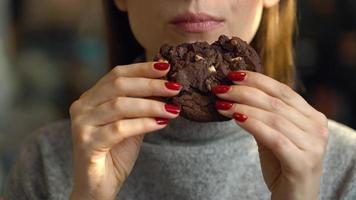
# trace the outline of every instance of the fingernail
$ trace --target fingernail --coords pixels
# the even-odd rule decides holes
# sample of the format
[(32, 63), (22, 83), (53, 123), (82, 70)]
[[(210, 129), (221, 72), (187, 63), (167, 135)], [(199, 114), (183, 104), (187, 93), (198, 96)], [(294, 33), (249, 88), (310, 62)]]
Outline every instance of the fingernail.
[(155, 118), (156, 121), (158, 125), (165, 125), (169, 123), (169, 119), (163, 118)]
[(237, 71), (233, 71), (229, 73), (227, 77), (232, 81), (241, 81), (245, 80), (246, 76), (246, 73), (244, 72)]
[(178, 83), (169, 82), (165, 82), (165, 85), (168, 89), (173, 90), (180, 90), (182, 86), (183, 85), (181, 85)]
[(159, 62), (154, 64), (154, 68), (157, 70), (163, 71), (167, 70), (170, 66), (170, 64), (168, 63), (163, 62)]
[(233, 103), (232, 102), (224, 101), (217, 101), (215, 105), (216, 109), (221, 110), (229, 110), (233, 105)]
[(175, 114), (179, 114), (181, 110), (179, 107), (171, 104), (165, 104), (165, 110), (170, 113)]
[(249, 118), (247, 116), (241, 113), (236, 112), (236, 113), (233, 114), (233, 118), (238, 121), (240, 122), (244, 122)]
[(218, 94), (222, 94), (228, 92), (230, 90), (231, 86), (225, 85), (220, 85), (216, 86), (212, 89), (213, 93)]

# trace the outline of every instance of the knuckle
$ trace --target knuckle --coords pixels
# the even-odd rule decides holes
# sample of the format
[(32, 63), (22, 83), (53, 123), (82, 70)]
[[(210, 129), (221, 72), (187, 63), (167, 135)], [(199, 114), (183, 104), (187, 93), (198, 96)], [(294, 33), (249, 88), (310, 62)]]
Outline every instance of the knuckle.
[(90, 143), (91, 139), (89, 138), (91, 138), (89, 134), (81, 134), (77, 136), (76, 135), (75, 143), (80, 146), (86, 145)]
[(153, 90), (157, 88), (156, 80), (152, 79), (149, 79), (147, 83), (147, 90), (145, 92), (147, 96), (152, 96), (154, 95), (152, 91)]
[(146, 84), (150, 87), (148, 88), (152, 88), (156, 86), (155, 81), (154, 79), (148, 79), (148, 83)]
[(153, 116), (165, 114), (167, 112), (163, 103), (155, 102), (156, 101), (152, 101), (148, 100), (150, 101), (139, 103), (141, 104), (137, 105), (137, 109), (140, 109), (145, 116)]
[(115, 77), (114, 84), (115, 88), (120, 91), (125, 83), (126, 79), (127, 78), (121, 77), (117, 77), (116, 79)]
[(285, 106), (282, 100), (281, 100), (277, 98), (271, 97), (269, 101), (270, 107), (272, 111), (276, 111), (283, 110), (283, 109)]
[(323, 126), (317, 126), (316, 128), (319, 135), (324, 142), (327, 142), (329, 137), (329, 131), (327, 127)]
[(152, 128), (151, 123), (150, 124), (148, 120), (145, 120), (144, 122), (140, 124), (142, 129), (141, 128), (142, 132), (146, 132), (146, 131), (151, 129)]
[(280, 136), (276, 136), (275, 140), (273, 145), (275, 146), (276, 150), (280, 152), (285, 150), (287, 145), (288, 145), (288, 144), (287, 140), (283, 137), (279, 135)]
[(236, 86), (238, 87), (234, 86), (238, 89), (239, 92), (237, 93), (238, 95), (241, 99), (241, 101), (247, 101), (249, 100), (249, 96), (250, 92), (243, 87), (240, 87)]
[(247, 114), (250, 112), (244, 107), (244, 105), (236, 103), (233, 103), (231, 108), (230, 110), (234, 112), (239, 112)]
[(120, 121), (116, 122), (116, 123), (112, 125), (111, 130), (111, 134), (115, 135), (116, 138), (120, 138), (119, 139), (120, 142), (123, 138), (124, 140), (125, 127), (124, 129), (123, 125), (121, 121)]
[(325, 114), (322, 113), (318, 111), (320, 113), (318, 113), (320, 121), (323, 125), (327, 125), (328, 123), (328, 119)]
[(81, 106), (81, 104), (80, 100), (77, 100), (75, 101), (70, 105), (69, 112), (71, 116), (77, 115), (76, 114)]
[(122, 133), (123, 131), (123, 127), (121, 122), (119, 121), (115, 123), (114, 123), (111, 128), (111, 132), (116, 133)]
[(125, 98), (123, 97), (117, 97), (116, 99), (112, 101), (110, 107), (112, 110), (121, 111), (122, 111), (123, 107), (124, 107), (123, 105), (125, 101)]
[(282, 117), (278, 115), (274, 114), (272, 114), (270, 118), (270, 122), (271, 126), (275, 127), (279, 127), (280, 125), (281, 124), (286, 121), (285, 120), (283, 117)]
[(91, 139), (90, 128), (86, 126), (77, 126), (73, 128), (73, 132), (72, 133), (74, 141), (75, 144), (81, 146), (85, 145), (90, 143)]
[(111, 74), (112, 72), (115, 77), (120, 77), (122, 73), (121, 74), (121, 70), (120, 66), (117, 66), (113, 68), (111, 72)]
[(287, 85), (283, 83), (280, 83), (279, 90), (280, 97), (283, 99), (290, 99), (292, 96), (293, 90)]
[(283, 117), (276, 114), (272, 114), (271, 119), (270, 117), (270, 122), (269, 122), (271, 126), (272, 127), (276, 130), (281, 130), (286, 129), (282, 126), (286, 126), (285, 125), (290, 123), (284, 118)]
[(149, 104), (144, 107), (146, 107), (146, 111), (147, 111), (146, 115), (156, 115), (163, 114), (167, 112), (164, 108), (165, 107), (160, 105), (158, 106), (154, 104), (156, 103), (149, 103)]
[(254, 75), (254, 79), (256, 83), (262, 83), (266, 82), (266, 78), (270, 78), (265, 76), (267, 75), (261, 74), (259, 74), (251, 71), (247, 71), (247, 73)]

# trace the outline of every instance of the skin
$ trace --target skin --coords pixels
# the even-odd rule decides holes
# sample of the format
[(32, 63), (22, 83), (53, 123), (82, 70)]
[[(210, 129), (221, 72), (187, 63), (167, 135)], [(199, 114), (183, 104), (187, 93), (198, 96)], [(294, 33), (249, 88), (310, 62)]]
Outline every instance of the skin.
[[(135, 0), (130, 1), (126, 0), (115, 0), (119, 9), (128, 13), (131, 27), (136, 38), (146, 51), (147, 59), (153, 58), (161, 45), (165, 43), (176, 44), (184, 42), (206, 41), (211, 42), (215, 41), (218, 36), (222, 34), (229, 36), (237, 35), (241, 38), (248, 42), (252, 40), (259, 26), (261, 18), (263, 7), (269, 7), (278, 3), (278, 0), (254, 0), (250, 1), (244, 0), (225, 0), (221, 1), (211, 0), (153, 0), (149, 1)], [(173, 27), (169, 22), (179, 14), (183, 14), (189, 11), (195, 13), (203, 12), (216, 17), (224, 19), (225, 21), (223, 26), (210, 32), (192, 34), (184, 32)]]
[[(167, 125), (158, 124), (154, 117), (173, 119), (180, 115), (167, 112), (164, 103), (156, 100), (151, 97), (173, 96), (178, 94), (179, 90), (168, 89), (165, 85), (165, 80), (160, 80), (170, 69), (157, 70), (152, 62), (141, 63), (117, 67), (108, 73), (71, 105), (70, 111), (74, 149), (74, 184), (71, 199), (90, 199), (111, 200), (115, 198), (124, 182), (131, 171), (137, 158), (144, 135), (163, 128)], [(317, 199), (319, 191), (323, 160), (328, 139), (327, 119), (324, 115), (313, 108), (300, 96), (289, 87), (262, 74), (246, 71), (244, 79), (236, 82), (224, 93), (216, 94), (221, 100), (230, 105), (230, 108), (218, 111), (223, 115), (233, 118), (238, 113), (243, 114), (248, 119), (243, 122), (235, 120), (237, 124), (251, 134), (255, 139), (258, 146), (264, 180), (271, 193), (271, 199)], [(263, 9), (276, 5), (279, 0), (226, 0), (222, 1), (210, 0), (116, 0), (117, 8), (128, 13), (132, 29), (137, 39), (146, 50), (147, 58), (152, 58), (160, 45), (167, 42), (171, 43), (190, 42), (197, 40), (214, 41), (221, 33), (229, 36), (236, 35), (247, 41), (251, 41), (257, 31), (260, 22)], [(183, 11), (200, 12), (205, 12), (225, 19), (224, 25), (210, 32), (200, 33), (184, 33), (167, 23), (175, 16)]]

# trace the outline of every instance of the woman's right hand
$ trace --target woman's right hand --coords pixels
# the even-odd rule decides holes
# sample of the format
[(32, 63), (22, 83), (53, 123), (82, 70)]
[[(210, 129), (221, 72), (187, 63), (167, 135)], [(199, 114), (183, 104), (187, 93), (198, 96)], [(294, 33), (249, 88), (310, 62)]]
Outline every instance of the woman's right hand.
[(115, 68), (71, 105), (70, 110), (74, 151), (74, 170), (73, 174), (74, 178), (74, 184), (71, 196), (72, 200), (86, 199), (87, 200), (111, 200), (115, 198), (126, 178), (130, 173), (137, 158), (144, 134), (164, 128), (170, 119), (175, 118), (179, 115), (180, 109), (173, 105), (169, 105), (149, 97), (169, 97), (177, 95), (181, 89), (181, 85), (158, 79), (166, 74), (169, 69), (169, 63), (158, 63), (149, 62), (143, 63), (121, 66)]

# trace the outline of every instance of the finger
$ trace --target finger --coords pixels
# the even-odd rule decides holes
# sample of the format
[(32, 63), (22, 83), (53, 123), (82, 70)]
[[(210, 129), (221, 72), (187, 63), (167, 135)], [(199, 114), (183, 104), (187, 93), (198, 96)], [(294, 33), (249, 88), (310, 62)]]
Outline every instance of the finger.
[(136, 98), (124, 97), (118, 97), (99, 106), (86, 113), (82, 119), (83, 123), (88, 124), (95, 126), (104, 125), (121, 119), (128, 118), (154, 117), (169, 118), (174, 118), (178, 116), (180, 112), (180, 108), (176, 106), (153, 100)]
[(92, 94), (82, 97), (82, 101), (87, 105), (93, 107), (103, 103), (112, 99), (119, 96), (140, 97), (149, 97), (153, 96), (162, 97), (167, 97), (174, 96), (178, 94), (182, 87), (180, 84), (176, 83), (168, 82), (164, 80), (153, 79), (143, 78), (135, 78), (119, 77), (114, 80), (110, 82), (105, 83), (94, 88), (89, 92)]
[(252, 135), (253, 135), (257, 142), (261, 144), (270, 150), (277, 157), (280, 162), (289, 166), (294, 166), (298, 163), (295, 163), (301, 152), (288, 138), (279, 132), (267, 125), (261, 121), (249, 116), (249, 117), (241, 113), (235, 113), (234, 116), (236, 123)]
[(249, 71), (234, 71), (236, 72), (231, 72), (228, 76), (235, 84), (244, 85), (257, 88), (262, 91), (276, 98), (280, 99), (288, 105), (294, 108), (306, 116), (313, 119), (318, 120), (319, 123), (323, 124), (326, 122), (322, 119), (318, 119), (320, 118), (320, 112), (315, 109), (306, 102), (303, 98), (287, 85), (280, 82), (263, 74), (255, 72)]
[(273, 113), (257, 108), (246, 105), (223, 101), (219, 101), (216, 103), (216, 107), (221, 114), (227, 117), (232, 118), (234, 113), (238, 113), (237, 112), (246, 114), (246, 115), (262, 122), (284, 135), (300, 149), (302, 150), (309, 149), (308, 147), (310, 147), (309, 143), (311, 139), (309, 135), (304, 132), (295, 125), (283, 117), (277, 114)]
[(108, 75), (105, 80), (106, 81), (112, 81), (112, 80), (117, 78), (118, 77), (135, 77), (152, 78), (150, 79), (159, 78), (165, 76), (168, 71), (169, 71), (170, 65), (169, 63), (165, 62), (145, 62), (141, 63), (137, 63), (128, 65), (123, 65), (115, 67)]
[(127, 119), (118, 121), (102, 126), (96, 128), (92, 133), (92, 140), (95, 146), (101, 148), (110, 148), (114, 145), (122, 141), (127, 138), (148, 133), (164, 128), (169, 122), (167, 119), (157, 118), (138, 118), (134, 119)]
[[(305, 116), (298, 111), (292, 107), (288, 105), (279, 99), (275, 98), (256, 88), (247, 86), (237, 85), (230, 86), (229, 90), (225, 93), (217, 94), (218, 97), (224, 99), (242, 104), (245, 104), (250, 106), (255, 107), (271, 112), (276, 113), (282, 116), (288, 120), (292, 122), (298, 127), (304, 131), (309, 132), (315, 132), (315, 122), (311, 119)], [(212, 90), (216, 90), (215, 88)]]
[(101, 85), (105, 83), (110, 82), (119, 77), (140, 77), (156, 79), (154, 78), (160, 78), (166, 75), (167, 72), (169, 71), (170, 67), (169, 63), (167, 61), (163, 61), (161, 62), (150, 62), (138, 63), (127, 65), (121, 65), (114, 68), (108, 73), (104, 76), (90, 89), (82, 94), (81, 97), (83, 97), (89, 94), (93, 88), (96, 88)]

